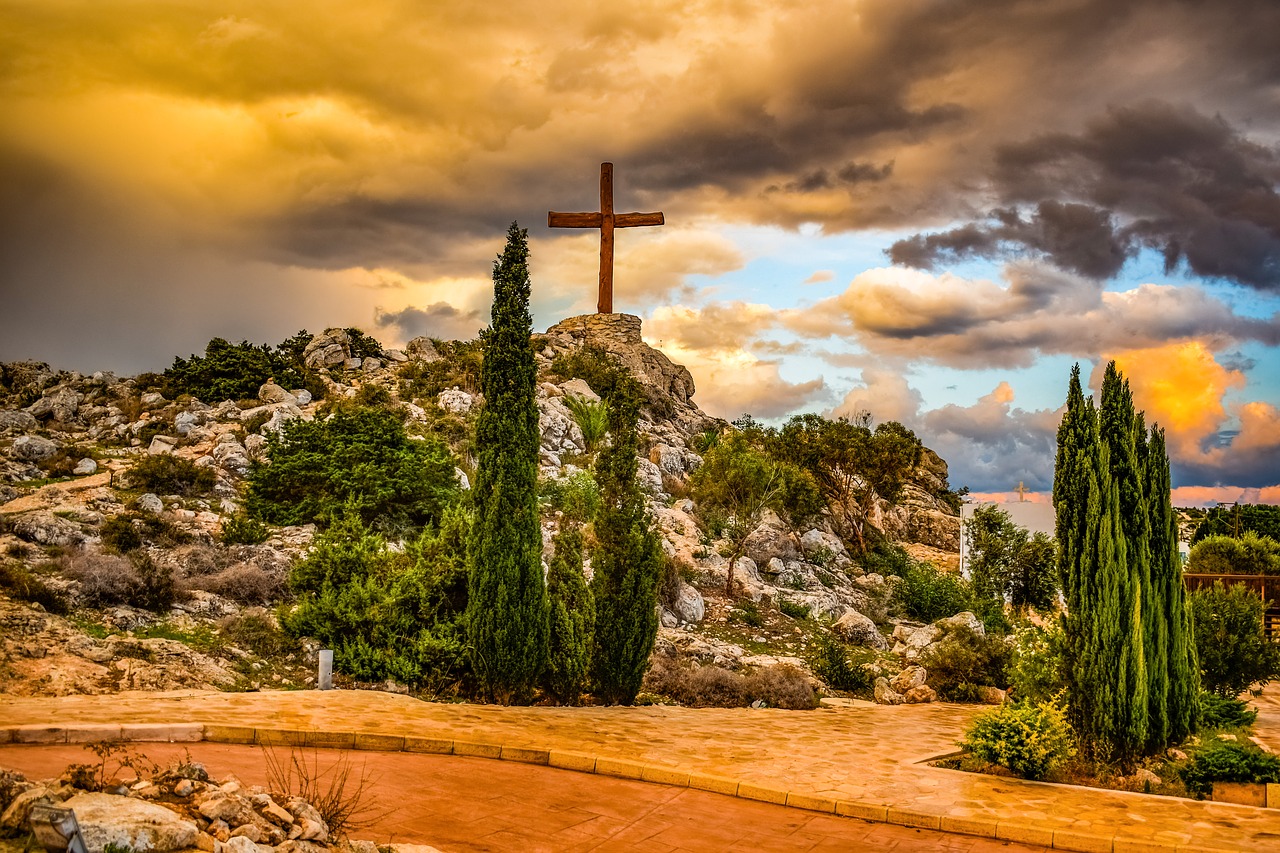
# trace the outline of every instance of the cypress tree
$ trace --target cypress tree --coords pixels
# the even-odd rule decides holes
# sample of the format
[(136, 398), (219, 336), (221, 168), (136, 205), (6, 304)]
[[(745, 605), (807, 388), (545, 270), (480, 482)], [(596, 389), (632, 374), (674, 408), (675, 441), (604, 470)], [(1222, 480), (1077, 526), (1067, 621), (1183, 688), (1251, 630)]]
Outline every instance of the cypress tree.
[(638, 423), (640, 390), (634, 380), (616, 365), (607, 379), (608, 388), (601, 392), (608, 404), (611, 444), (600, 453), (595, 467), (601, 493), (601, 506), (594, 521), (597, 546), (593, 554), (593, 576), (591, 588), (596, 606), (596, 624), (591, 674), (596, 696), (606, 703), (630, 705), (639, 691), (657, 632), (657, 588), (661, 566), (661, 551), (637, 482)]
[(481, 333), (485, 353), (481, 369), (481, 387), (485, 402), (476, 426), (477, 468), (472, 494), (476, 514), (468, 549), (469, 576), (467, 620), (473, 667), (486, 696), (503, 704), (529, 701), (547, 655), (547, 601), (541, 562), (541, 533), (536, 501), (539, 430), (535, 394), (536, 372), (530, 341), (532, 322), (530, 317), (527, 232), (512, 223), (505, 246), (493, 268), (494, 294), (491, 326)]
[(1164, 431), (1153, 427), (1146, 460), (1152, 534), (1151, 542), (1152, 582), (1167, 630), (1168, 689), (1166, 700), (1169, 742), (1180, 742), (1199, 728), (1200, 675), (1193, 632), (1193, 621), (1179, 562), (1177, 524), (1170, 497), (1171, 478)]
[[(1123, 676), (1118, 688), (1117, 728), (1120, 752), (1126, 756), (1139, 749), (1163, 747), (1167, 731), (1165, 704), (1167, 697), (1163, 625), (1150, 584), (1150, 520), (1147, 512), (1145, 470), (1141, 457), (1145, 452), (1145, 428), (1134, 409), (1131, 389), (1112, 360), (1105, 369), (1099, 409), (1099, 437), (1107, 448), (1110, 481), (1115, 491), (1119, 539), (1117, 553), (1115, 610), (1120, 622), (1122, 648), (1119, 663)], [(1150, 661), (1152, 653), (1159, 653), (1160, 660)], [(1153, 681), (1157, 694), (1152, 696)]]
[(577, 523), (566, 520), (554, 540), (554, 556), (551, 562), (547, 579), (549, 606), (549, 654), (543, 681), (546, 689), (560, 704), (577, 705), (586, 682), (595, 617), (594, 604), (583, 574), (583, 537)]

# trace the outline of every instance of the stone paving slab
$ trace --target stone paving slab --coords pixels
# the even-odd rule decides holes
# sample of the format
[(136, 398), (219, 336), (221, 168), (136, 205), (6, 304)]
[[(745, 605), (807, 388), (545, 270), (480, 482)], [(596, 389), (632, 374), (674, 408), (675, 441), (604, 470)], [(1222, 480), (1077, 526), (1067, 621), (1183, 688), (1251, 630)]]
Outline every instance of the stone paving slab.
[(953, 751), (965, 725), (981, 708), (944, 704), (887, 707), (858, 703), (801, 713), (773, 709), (601, 708), (513, 708), (423, 702), (394, 694), (360, 691), (226, 693), (183, 691), (33, 699), (0, 697), (0, 728), (16, 743), (41, 730), (118, 724), (126, 738), (139, 726), (169, 725), (174, 735), (188, 734), (177, 722), (203, 723), (206, 738), (234, 742), (265, 742), (308, 732), (318, 742), (352, 734), (355, 748), (401, 750), (430, 739), (439, 752), (450, 741), (453, 754), (546, 761), (549, 765), (636, 779), (677, 780), (688, 773), (686, 785), (771, 802), (833, 804), (836, 814), (1077, 850), (1280, 850), (1280, 811), (982, 776), (928, 767), (917, 762)]

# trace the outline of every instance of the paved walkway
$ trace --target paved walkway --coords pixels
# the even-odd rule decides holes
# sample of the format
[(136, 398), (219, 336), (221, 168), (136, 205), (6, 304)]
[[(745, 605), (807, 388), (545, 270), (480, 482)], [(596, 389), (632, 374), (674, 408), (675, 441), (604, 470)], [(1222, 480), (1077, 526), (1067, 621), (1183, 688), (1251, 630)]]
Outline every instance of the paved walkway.
[(515, 708), (427, 703), (385, 693), (346, 691), (243, 693), (181, 692), (29, 699), (0, 697), (0, 727), (37, 724), (168, 723), (183, 721), (278, 730), (340, 732), (388, 736), (387, 740), (364, 738), (365, 744), (391, 749), (406, 736), (459, 742), (504, 745), (514, 756), (524, 751), (549, 750), (599, 757), (589, 765), (599, 773), (682, 779), (687, 786), (690, 773), (743, 781), (732, 789), (740, 796), (830, 807), (832, 799), (855, 808), (849, 814), (930, 827), (991, 834), (1014, 841), (1079, 850), (1194, 849), (1280, 851), (1280, 811), (1004, 779), (937, 769), (916, 762), (953, 751), (964, 725), (979, 708), (944, 704), (888, 707), (860, 703), (810, 712), (673, 708)]
[[(942, 850), (954, 853), (1043, 853), (1047, 848), (839, 817), (683, 788), (597, 776), (529, 764), (463, 757), (399, 753), (363, 752), (347, 755), (352, 778), (366, 778), (364, 823), (353, 836), (386, 844), (428, 844), (450, 853), (477, 851), (572, 853), (579, 851), (645, 851), (649, 853), (719, 853), (723, 851), (834, 853), (855, 850), (919, 853)], [(138, 750), (162, 766), (189, 753), (219, 779), (232, 773), (249, 785), (267, 784), (263, 747), (208, 743), (184, 744), (142, 744)], [(82, 746), (12, 746), (0, 748), (0, 765), (21, 770), (33, 778), (46, 778), (89, 756)], [(325, 749), (313, 755), (321, 772), (330, 769), (341, 754)]]

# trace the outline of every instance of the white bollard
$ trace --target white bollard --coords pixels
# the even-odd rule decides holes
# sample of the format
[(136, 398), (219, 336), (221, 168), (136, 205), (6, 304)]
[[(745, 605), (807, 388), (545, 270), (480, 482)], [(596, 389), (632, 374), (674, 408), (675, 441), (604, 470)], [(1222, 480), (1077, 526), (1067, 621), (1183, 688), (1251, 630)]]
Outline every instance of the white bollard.
[(325, 690), (332, 689), (333, 651), (328, 649), (321, 649), (319, 655), (318, 689)]

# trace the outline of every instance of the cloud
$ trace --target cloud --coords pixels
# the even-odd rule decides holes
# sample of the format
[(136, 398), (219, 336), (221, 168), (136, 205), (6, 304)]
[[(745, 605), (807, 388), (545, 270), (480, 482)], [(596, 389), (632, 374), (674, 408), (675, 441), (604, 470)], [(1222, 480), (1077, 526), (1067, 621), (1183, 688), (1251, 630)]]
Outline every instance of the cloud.
[(805, 279), (801, 284), (815, 284), (830, 281), (835, 278), (835, 273), (831, 270), (817, 270)]
[(1260, 488), (1249, 488), (1214, 486), (1185, 486), (1173, 488), (1171, 497), (1174, 507), (1205, 507), (1228, 503), (1255, 504), (1280, 504), (1280, 486), (1272, 486)]
[(444, 302), (438, 302), (422, 308), (409, 306), (397, 311), (385, 311), (380, 308), (375, 310), (374, 323), (378, 329), (395, 329), (398, 342), (403, 343), (420, 336), (425, 336), (448, 340), (467, 340), (475, 338), (481, 328), (487, 325), (486, 320), (479, 311), (463, 310)]
[(1201, 341), (1215, 350), (1253, 340), (1272, 347), (1280, 343), (1280, 317), (1261, 319), (1235, 313), (1234, 308), (1197, 287), (1145, 284), (1120, 292), (1106, 291), (1098, 282), (1029, 260), (1007, 264), (1001, 282), (965, 279), (945, 272), (939, 275), (897, 267), (870, 269), (856, 276), (844, 293), (807, 308), (779, 312), (779, 324), (806, 338), (852, 338), (869, 351), (882, 357), (932, 362), (960, 368), (1028, 366), (1044, 354), (1064, 354), (1091, 359), (1118, 349), (1157, 346), (1169, 342)]
[(905, 377), (900, 372), (886, 369), (863, 368), (861, 378), (861, 383), (850, 390), (832, 412), (833, 416), (847, 416), (854, 417), (863, 412), (869, 412), (877, 422), (893, 421), (910, 422), (914, 420), (923, 402), (922, 394), (910, 387)]

